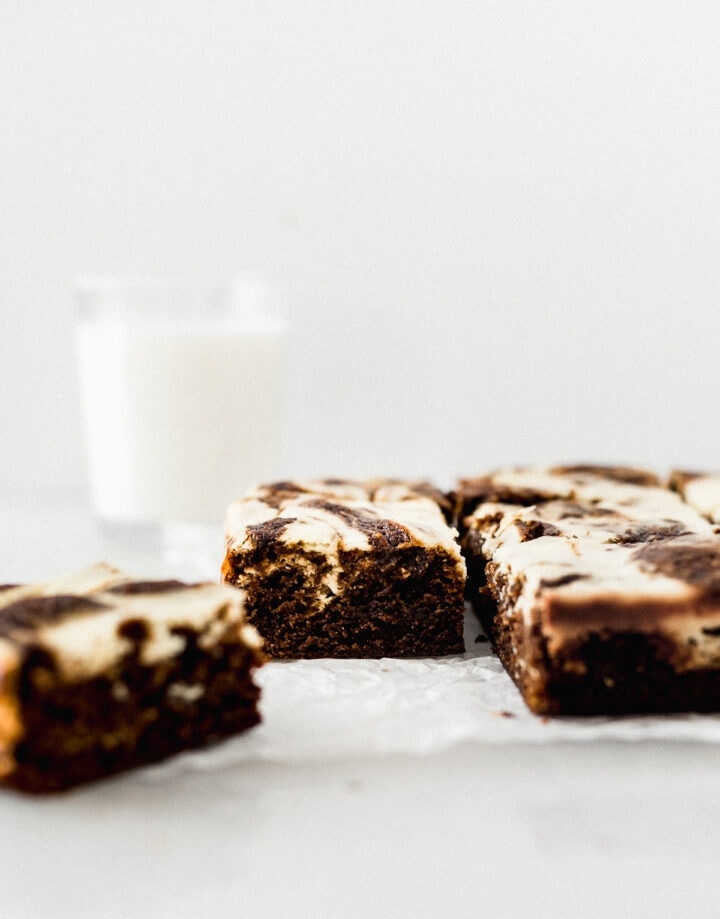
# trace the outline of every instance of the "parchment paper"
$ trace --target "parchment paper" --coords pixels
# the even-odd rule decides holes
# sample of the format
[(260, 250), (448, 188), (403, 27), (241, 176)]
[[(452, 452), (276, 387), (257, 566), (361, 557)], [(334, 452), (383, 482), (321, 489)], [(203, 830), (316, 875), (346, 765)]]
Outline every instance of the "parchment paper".
[(720, 716), (706, 715), (570, 718), (543, 718), (531, 714), (486, 641), (476, 641), (480, 629), (472, 613), (466, 613), (466, 654), (436, 659), (308, 660), (266, 663), (256, 674), (262, 690), (262, 725), (210, 750), (187, 754), (149, 771), (157, 778), (178, 769), (215, 769), (249, 761), (296, 764), (397, 754), (418, 756), (441, 752), (459, 744), (537, 744), (562, 742), (637, 741), (690, 741), (720, 744)]

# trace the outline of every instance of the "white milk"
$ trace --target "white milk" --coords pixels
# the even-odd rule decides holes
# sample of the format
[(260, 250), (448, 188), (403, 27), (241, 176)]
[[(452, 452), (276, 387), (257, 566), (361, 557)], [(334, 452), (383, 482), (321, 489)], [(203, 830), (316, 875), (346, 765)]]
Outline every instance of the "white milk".
[(99, 517), (115, 522), (186, 521), (209, 522), (222, 520), (227, 505), (250, 486), (273, 477), (280, 427), (280, 375), (284, 332), (279, 324), (260, 318), (237, 319), (216, 317), (209, 320), (138, 315), (120, 316), (101, 312), (83, 319), (78, 326), (78, 354), (89, 451), (92, 498)]

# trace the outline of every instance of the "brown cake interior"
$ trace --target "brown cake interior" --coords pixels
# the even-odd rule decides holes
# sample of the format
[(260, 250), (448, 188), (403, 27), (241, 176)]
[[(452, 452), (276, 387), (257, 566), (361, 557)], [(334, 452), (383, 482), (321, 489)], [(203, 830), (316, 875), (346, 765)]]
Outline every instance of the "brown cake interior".
[(489, 616), (490, 606), (483, 610), (476, 608), (483, 619), (496, 651), (508, 672), (520, 690), (527, 705), (535, 714), (598, 715), (692, 711), (701, 712), (717, 711), (720, 694), (720, 671), (715, 668), (702, 668), (678, 672), (673, 662), (675, 647), (662, 633), (597, 631), (566, 647), (551, 660), (539, 625), (528, 628), (517, 614)]
[(132, 651), (100, 676), (72, 683), (60, 676), (51, 656), (39, 647), (30, 650), (15, 678), (22, 734), (13, 752), (15, 767), (4, 781), (27, 792), (55, 791), (135, 766), (158, 761), (180, 750), (201, 746), (258, 723), (256, 704), (259, 692), (252, 682), (251, 671), (260, 661), (259, 653), (237, 640), (237, 626), (231, 626), (210, 650), (199, 647), (197, 633), (191, 629), (175, 630), (187, 641), (183, 653), (148, 667), (139, 661), (140, 633)]
[[(374, 550), (370, 553), (356, 550), (339, 551), (337, 593), (333, 595), (322, 583), (331, 568), (327, 557), (319, 552), (303, 551), (302, 564), (293, 564), (293, 550), (276, 546), (278, 557), (271, 551), (250, 576), (244, 571), (241, 559), (236, 567), (226, 558), (224, 576), (244, 587), (247, 592), (247, 618), (263, 636), (266, 650), (271, 657), (284, 658), (415, 656), (460, 653), (464, 650), (462, 631), (462, 583), (458, 577), (454, 563), (441, 551), (415, 546)], [(317, 602), (321, 596), (328, 602)]]

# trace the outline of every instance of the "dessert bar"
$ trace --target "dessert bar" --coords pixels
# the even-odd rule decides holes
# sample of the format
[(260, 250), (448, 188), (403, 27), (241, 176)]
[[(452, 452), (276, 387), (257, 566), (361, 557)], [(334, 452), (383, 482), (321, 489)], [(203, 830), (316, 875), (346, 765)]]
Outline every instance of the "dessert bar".
[(720, 710), (720, 541), (711, 523), (673, 491), (663, 487), (651, 473), (610, 467), (560, 467), (552, 469), (507, 470), (460, 483), (455, 502), (463, 512), (463, 543), (473, 576), (473, 603), (501, 659), (532, 712), (575, 714)]
[(223, 567), (223, 579), (246, 590), (248, 617), (263, 637), (268, 655), (280, 658), (418, 656), (462, 653), (465, 569), (454, 530), (442, 515), (448, 501), (430, 485), (384, 480), (361, 482), (334, 480), (283, 482), (260, 486), (229, 506), (226, 525), (226, 555)]
[(214, 741), (258, 723), (258, 690), (252, 681), (252, 670), (262, 662), (259, 635), (245, 620), (242, 592), (220, 584), (185, 584), (175, 581), (138, 581), (102, 563), (77, 574), (34, 586), (7, 586), (0, 590), (0, 781), (31, 793), (55, 791)]

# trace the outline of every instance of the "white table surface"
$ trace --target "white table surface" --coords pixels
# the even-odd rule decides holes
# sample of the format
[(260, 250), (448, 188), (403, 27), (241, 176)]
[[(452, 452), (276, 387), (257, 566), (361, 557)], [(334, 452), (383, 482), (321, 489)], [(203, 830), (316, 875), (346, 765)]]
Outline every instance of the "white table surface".
[[(720, 905), (716, 876), (720, 853), (720, 746), (713, 743), (599, 741), (583, 743), (461, 743), (427, 755), (368, 754), (316, 762), (231, 762), (208, 771), (198, 767), (202, 754), (181, 761), (180, 767), (144, 769), (59, 796), (41, 799), (0, 792), (0, 917), (11, 919), (66, 919), (224, 917), (570, 917), (718, 916)], [(0, 504), (0, 582), (45, 578), (106, 557), (108, 548), (85, 509), (72, 503), (7, 497)]]

